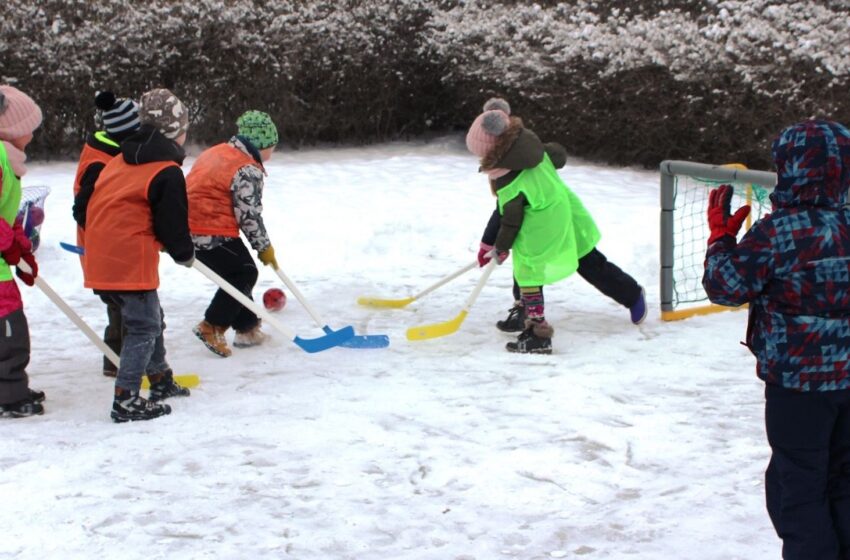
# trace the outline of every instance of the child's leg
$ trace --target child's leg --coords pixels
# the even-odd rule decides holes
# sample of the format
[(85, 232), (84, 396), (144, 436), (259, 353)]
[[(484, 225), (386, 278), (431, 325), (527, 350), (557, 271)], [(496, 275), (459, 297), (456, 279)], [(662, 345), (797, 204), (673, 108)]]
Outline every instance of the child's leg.
[[(196, 255), (198, 259), (247, 296), (252, 299), (252, 291), (258, 276), (258, 271), (252, 257), (241, 239), (235, 239), (210, 250), (198, 251)], [(257, 324), (258, 318), (227, 293), (222, 290), (218, 289), (205, 313), (205, 320), (210, 324), (222, 327), (232, 327), (239, 330), (249, 329)]]
[(850, 391), (836, 391), (838, 411), (838, 416), (832, 438), (830, 454), (830, 467), (828, 493), (833, 515), (833, 523), (837, 533), (841, 552), (839, 559), (850, 559)]
[(0, 319), (0, 406), (19, 402), (30, 397), (30, 391), (28, 385), (28, 377), (26, 370), (30, 356), (30, 341), (27, 321), (22, 308), (20, 308)]
[(122, 347), (120, 365), (115, 385), (117, 390), (133, 393), (139, 393), (142, 377), (148, 370), (154, 371), (165, 363), (165, 353), (162, 335), (162, 319), (157, 291), (143, 292), (111, 295), (113, 301), (120, 304), (123, 323), (126, 329)]
[(520, 288), (521, 301), (525, 311), (526, 318), (540, 322), (545, 321), (544, 306), (544, 300), (542, 286), (526, 287)]
[[(121, 307), (108, 299), (101, 295), (101, 299), (106, 305), (108, 323), (104, 330), (103, 341), (113, 351), (120, 356), (123, 334), (123, 324), (121, 318)], [(117, 367), (104, 355), (103, 362), (103, 374), (114, 378), (117, 374)]]
[(838, 410), (824, 393), (802, 393), (767, 384), (765, 417), (767, 437), (772, 450), (771, 464), (766, 474), (767, 501), (775, 528), (783, 543), (783, 559), (790, 560), (837, 559), (840, 550), (829, 503), (826, 499), (830, 441)]
[(624, 306), (629, 308), (635, 304), (641, 296), (641, 287), (633, 278), (611, 262), (600, 252), (595, 248), (579, 260), (578, 273), (588, 282), (604, 294)]

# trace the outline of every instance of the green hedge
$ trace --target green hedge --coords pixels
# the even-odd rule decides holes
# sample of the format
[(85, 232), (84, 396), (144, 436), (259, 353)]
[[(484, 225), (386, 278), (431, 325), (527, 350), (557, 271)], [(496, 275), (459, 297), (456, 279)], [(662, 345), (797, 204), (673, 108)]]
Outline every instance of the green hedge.
[(489, 95), (507, 96), (517, 113), (545, 139), (562, 141), (573, 155), (611, 163), (653, 166), (666, 157), (721, 163), (735, 161), (762, 168), (768, 166), (769, 143), (778, 130), (796, 120), (815, 116), (850, 122), (846, 17), (827, 2), (792, 3), (755, 0), (749, 2), (667, 1), (478, 2), (409, 0), (325, 1), (196, 0), (191, 2), (49, 0), (37, 2), (6, 0), (0, 26), (0, 82), (13, 84), (31, 94), (45, 109), (45, 122), (30, 150), (34, 157), (76, 157), (86, 133), (93, 128), (94, 92), (101, 88), (136, 97), (151, 87), (169, 87), (189, 105), (192, 115), (191, 141), (202, 145), (217, 142), (233, 132), (235, 118), (249, 107), (268, 111), (280, 126), (284, 145), (372, 142), (464, 130)]

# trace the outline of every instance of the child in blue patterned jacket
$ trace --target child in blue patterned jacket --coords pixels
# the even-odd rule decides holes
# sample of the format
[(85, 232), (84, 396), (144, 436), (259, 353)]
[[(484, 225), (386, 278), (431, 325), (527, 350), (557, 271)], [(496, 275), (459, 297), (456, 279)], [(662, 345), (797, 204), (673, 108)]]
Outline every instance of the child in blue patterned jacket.
[(850, 208), (846, 207), (850, 176), (850, 130), (835, 122), (809, 120), (786, 128), (773, 143), (772, 155), (777, 169), (777, 183), (771, 196), (772, 212), (755, 223), (738, 244), (735, 237), (750, 209), (746, 205), (731, 215), (732, 186), (724, 185), (710, 193), (708, 219), (711, 230), (705, 264), (703, 285), (712, 303), (733, 306), (750, 304), (746, 344), (757, 358), (757, 374), (766, 384), (766, 434), (773, 453), (766, 471), (767, 511), (782, 542), (784, 559), (833, 560), (850, 558)]

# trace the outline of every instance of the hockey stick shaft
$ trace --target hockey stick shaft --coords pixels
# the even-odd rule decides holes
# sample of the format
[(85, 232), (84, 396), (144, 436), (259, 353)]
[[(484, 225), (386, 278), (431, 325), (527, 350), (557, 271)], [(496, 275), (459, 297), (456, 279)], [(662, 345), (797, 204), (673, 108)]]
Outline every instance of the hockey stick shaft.
[(340, 330), (315, 339), (303, 339), (297, 336), (295, 332), (281, 323), (268, 312), (197, 259), (194, 259), (192, 266), (244, 306), (253, 312), (297, 345), (307, 352), (317, 352), (339, 345), (354, 336), (353, 328), (347, 327)]
[(456, 317), (450, 320), (439, 323), (408, 328), (406, 335), (409, 340), (420, 340), (439, 337), (447, 335), (457, 331), (467, 316), (469, 311), (487, 282), (494, 269), (497, 264), (496, 259), (492, 259), (485, 267), (479, 280), (471, 294), (470, 294), (461, 310)]

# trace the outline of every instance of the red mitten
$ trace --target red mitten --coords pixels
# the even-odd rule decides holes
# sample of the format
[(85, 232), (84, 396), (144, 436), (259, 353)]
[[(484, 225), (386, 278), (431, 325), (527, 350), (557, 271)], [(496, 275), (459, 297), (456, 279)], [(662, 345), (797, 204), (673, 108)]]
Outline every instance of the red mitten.
[(752, 209), (749, 205), (744, 205), (732, 215), (730, 209), (733, 192), (733, 186), (726, 184), (710, 191), (707, 214), (709, 227), (711, 232), (708, 241), (708, 246), (727, 235), (735, 239), (741, 227)]
[(494, 247), (481, 241), (480, 246), (477, 258), (480, 267), (484, 266), (492, 259), (490, 254)]
[(24, 272), (20, 266), (16, 267), (16, 274), (23, 282), (29, 286), (33, 286), (38, 273), (38, 267), (33, 253), (22, 253), (21, 258), (30, 268), (31, 272)]

